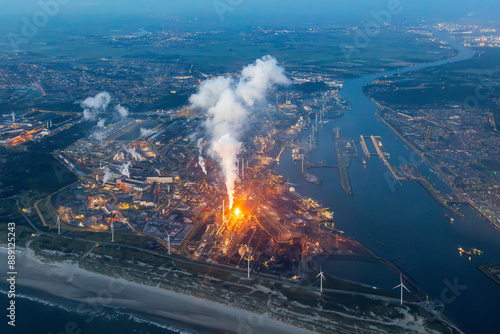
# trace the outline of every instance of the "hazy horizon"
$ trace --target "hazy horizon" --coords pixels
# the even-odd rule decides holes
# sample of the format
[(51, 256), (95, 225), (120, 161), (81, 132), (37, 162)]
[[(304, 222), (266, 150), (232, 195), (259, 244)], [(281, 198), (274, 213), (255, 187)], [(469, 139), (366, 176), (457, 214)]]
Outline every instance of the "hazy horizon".
[(484, 21), (496, 19), (500, 8), (500, 2), (492, 0), (457, 0), (453, 1), (449, 0), (436, 1), (428, 0), (311, 0), (306, 3), (296, 0), (276, 0), (272, 1), (256, 0), (249, 1), (243, 0), (191, 0), (187, 2), (179, 0), (151, 0), (139, 3), (131, 0), (112, 1), (56, 0), (26, 0), (21, 3), (17, 2), (3, 2), (0, 16), (21, 19), (24, 15), (29, 18), (41, 10), (41, 3), (53, 3), (58, 2), (60, 8), (57, 12), (57, 16), (105, 17), (128, 16), (160, 18), (164, 16), (175, 16), (185, 19), (213, 20), (214, 24), (230, 24), (235, 22), (259, 24), (305, 24), (309, 23), (330, 24), (357, 24), (373, 20), (372, 11), (376, 12), (387, 9), (392, 2), (401, 8), (401, 12), (394, 16), (394, 22), (413, 22), (421, 20), (449, 20), (468, 19), (472, 21)]

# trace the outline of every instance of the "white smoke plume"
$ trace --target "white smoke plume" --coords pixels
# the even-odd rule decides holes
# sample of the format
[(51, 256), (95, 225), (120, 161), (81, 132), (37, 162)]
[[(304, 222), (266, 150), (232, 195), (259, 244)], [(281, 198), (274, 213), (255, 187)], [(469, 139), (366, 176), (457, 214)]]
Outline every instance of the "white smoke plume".
[(140, 136), (142, 137), (146, 137), (154, 133), (155, 133), (155, 131), (151, 129), (143, 128), (141, 128), (140, 131)]
[(161, 173), (159, 169), (155, 168), (156, 173), (157, 171), (158, 176), (161, 176)]
[(129, 115), (129, 111), (128, 108), (124, 107), (119, 104), (115, 106), (115, 110), (117, 111), (121, 118), (125, 118)]
[(129, 168), (130, 167), (132, 162), (130, 160), (127, 164), (123, 164), (120, 169), (120, 173), (124, 176), (128, 177), (128, 178), (130, 177), (130, 173)]
[(137, 152), (136, 151), (135, 147), (132, 148), (124, 147), (124, 150), (137, 161), (142, 161), (143, 159), (143, 157)]
[(287, 85), (291, 83), (284, 74), (284, 69), (278, 65), (276, 59), (270, 56), (266, 56), (243, 69), (239, 80), (226, 77), (219, 77), (204, 81), (198, 88), (198, 92), (189, 98), (192, 108), (205, 110), (209, 114), (204, 126), (211, 137), (209, 155), (218, 162), (225, 180), (229, 202), (229, 208), (233, 206), (234, 186), (237, 175), (236, 169), (237, 157), (241, 147), (241, 143), (238, 139), (242, 131), (243, 126), (256, 102), (262, 101), (266, 98), (267, 91), (277, 84)]
[(83, 115), (85, 120), (95, 120), (99, 113), (105, 112), (111, 100), (110, 94), (106, 92), (101, 92), (93, 97), (89, 97), (84, 100), (79, 102), (80, 106), (84, 109)]
[(106, 137), (104, 133), (100, 132), (94, 132), (93, 135), (94, 138), (102, 142), (105, 138)]
[(237, 156), (239, 152), (241, 147), (241, 143), (236, 138), (232, 137), (230, 133), (226, 133), (224, 136), (220, 137), (217, 141), (212, 144), (212, 148), (217, 155), (219, 156), (220, 160), (220, 166), (223, 172), (225, 179), (225, 183), (229, 199), (229, 209), (232, 208), (235, 184), (237, 176), (236, 163)]
[(11, 115), (13, 124), (14, 123), (16, 122), (15, 116), (16, 116), (15, 112), (12, 112)]
[(202, 144), (203, 139), (201, 138), (199, 138), (197, 144), (197, 145), (199, 152), (198, 163), (205, 175), (207, 175), (207, 171), (205, 166), (205, 162), (203, 157), (202, 154), (203, 149)]
[(97, 126), (101, 128), (104, 127), (106, 119), (105, 118), (101, 118), (101, 120), (100, 118), (97, 124)]
[(105, 173), (103, 177), (103, 182), (104, 184), (108, 182), (111, 177), (111, 173), (109, 168), (107, 167), (105, 167)]

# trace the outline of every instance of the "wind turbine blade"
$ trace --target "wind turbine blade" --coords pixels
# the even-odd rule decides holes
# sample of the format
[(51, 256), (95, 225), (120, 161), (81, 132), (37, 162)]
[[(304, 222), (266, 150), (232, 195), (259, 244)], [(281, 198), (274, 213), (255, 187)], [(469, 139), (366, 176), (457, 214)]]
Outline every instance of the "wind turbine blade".
[(392, 288), (395, 289), (401, 286), (403, 284), (400, 284), (394, 287)]
[(406, 286), (402, 285), (403, 288), (405, 289), (410, 293), (411, 293), (409, 289), (408, 291), (408, 289)]
[(320, 276), (321, 276), (322, 273), (319, 273), (316, 277), (316, 278)]

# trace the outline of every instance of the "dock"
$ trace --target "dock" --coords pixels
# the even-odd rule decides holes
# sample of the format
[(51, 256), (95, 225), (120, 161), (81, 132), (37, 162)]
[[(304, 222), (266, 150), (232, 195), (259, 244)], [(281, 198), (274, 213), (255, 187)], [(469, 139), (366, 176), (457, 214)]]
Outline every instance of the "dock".
[(337, 162), (336, 166), (338, 170), (341, 187), (344, 192), (351, 196), (353, 195), (348, 172), (348, 168), (350, 165), (351, 157), (357, 157), (358, 155), (356, 147), (354, 141), (349, 141), (341, 139), (341, 132), (340, 128), (335, 128), (333, 131), (333, 141)]

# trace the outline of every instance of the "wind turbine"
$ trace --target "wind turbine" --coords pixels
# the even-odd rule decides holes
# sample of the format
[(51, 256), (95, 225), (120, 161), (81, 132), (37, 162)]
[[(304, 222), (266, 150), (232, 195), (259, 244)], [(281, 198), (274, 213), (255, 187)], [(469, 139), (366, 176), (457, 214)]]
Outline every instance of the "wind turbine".
[(58, 233), (60, 236), (61, 224), (60, 217), (62, 214), (62, 213), (58, 215), (57, 216), (57, 221)]
[(401, 291), (400, 304), (403, 305), (403, 288), (407, 290), (410, 294), (410, 292), (407, 287), (403, 284), (402, 278), (402, 274), (400, 272), (400, 284), (392, 288), (394, 289), (398, 288), (399, 286)]
[(112, 237), (111, 242), (114, 242), (114, 224), (112, 221), (111, 226), (111, 231)]
[(320, 292), (322, 292), (322, 284), (323, 280), (326, 280), (326, 278), (325, 278), (323, 273), (321, 269), (321, 268), (320, 266), (320, 271), (318, 275), (317, 274), (316, 278), (319, 277), (320, 277)]

